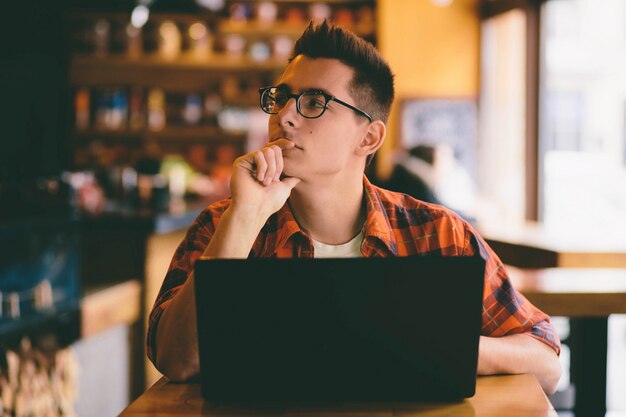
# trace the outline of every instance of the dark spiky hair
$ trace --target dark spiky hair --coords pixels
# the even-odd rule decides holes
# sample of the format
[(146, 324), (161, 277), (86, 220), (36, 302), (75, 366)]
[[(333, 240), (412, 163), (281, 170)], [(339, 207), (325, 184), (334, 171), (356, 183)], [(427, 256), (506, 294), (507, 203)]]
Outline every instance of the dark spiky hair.
[(349, 86), (349, 91), (357, 106), (369, 113), (373, 119), (387, 122), (394, 97), (394, 90), (393, 75), (389, 66), (375, 47), (370, 43), (349, 31), (333, 25), (324, 20), (321, 24), (315, 25), (311, 22), (296, 42), (289, 62), (293, 61), (299, 54), (312, 58), (327, 58), (336, 59), (354, 70), (354, 76)]

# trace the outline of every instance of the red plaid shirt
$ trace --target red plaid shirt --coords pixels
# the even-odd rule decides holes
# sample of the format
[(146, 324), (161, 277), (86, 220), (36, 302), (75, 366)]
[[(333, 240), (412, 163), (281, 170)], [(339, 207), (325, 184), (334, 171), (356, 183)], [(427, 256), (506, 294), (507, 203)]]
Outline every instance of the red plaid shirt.
[[(495, 337), (518, 333), (526, 333), (553, 348), (556, 352), (560, 354), (560, 342), (547, 315), (538, 309), (513, 288), (501, 261), (472, 227), (453, 212), (445, 208), (420, 201), (406, 195), (385, 190), (374, 186), (364, 177), (365, 197), (367, 201), (367, 212), (364, 241), (360, 249), (364, 257), (378, 257), (420, 255), (455, 256), (471, 256), (478, 254), (486, 261), (481, 334)], [(224, 212), (229, 206), (231, 200), (224, 200), (208, 206), (197, 218), (176, 251), (150, 316), (148, 329), (147, 348), (149, 358), (155, 363), (156, 329), (160, 316), (190, 274), (194, 263), (204, 252)], [(314, 250), (311, 239), (298, 225), (289, 207), (287, 203), (269, 218), (259, 234), (248, 257), (311, 258)]]

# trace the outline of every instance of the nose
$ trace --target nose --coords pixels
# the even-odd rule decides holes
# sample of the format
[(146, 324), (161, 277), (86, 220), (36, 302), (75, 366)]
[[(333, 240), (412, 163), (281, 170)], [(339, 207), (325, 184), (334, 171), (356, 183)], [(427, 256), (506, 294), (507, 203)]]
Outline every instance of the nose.
[(277, 114), (279, 124), (282, 126), (288, 126), (293, 127), (297, 126), (301, 116), (297, 113), (297, 101), (295, 97), (290, 97), (287, 102)]

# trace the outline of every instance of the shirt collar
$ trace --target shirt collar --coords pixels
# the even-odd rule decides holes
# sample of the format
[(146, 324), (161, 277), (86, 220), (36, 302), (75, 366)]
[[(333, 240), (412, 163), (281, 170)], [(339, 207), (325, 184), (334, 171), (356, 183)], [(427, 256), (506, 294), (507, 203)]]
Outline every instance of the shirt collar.
[[(364, 174), (363, 178), (364, 196), (366, 207), (365, 234), (364, 242), (378, 240), (382, 243), (390, 253), (397, 256), (397, 246), (395, 236), (386, 211), (385, 211), (379, 194), (375, 188)], [(280, 210), (269, 218), (262, 232), (265, 236), (265, 241), (260, 249), (260, 257), (273, 257), (287, 242), (294, 234), (299, 234), (312, 245), (309, 237), (302, 230), (299, 226), (287, 202), (286, 202)], [(369, 256), (365, 252), (364, 256)]]
[[(363, 176), (364, 190), (364, 199), (365, 197), (367, 215), (365, 225), (365, 240), (372, 239), (376, 239), (380, 240), (391, 254), (397, 256), (398, 252), (395, 236), (386, 211), (383, 206), (381, 198), (376, 187), (372, 185), (365, 175)], [(363, 254), (367, 256), (369, 254)]]

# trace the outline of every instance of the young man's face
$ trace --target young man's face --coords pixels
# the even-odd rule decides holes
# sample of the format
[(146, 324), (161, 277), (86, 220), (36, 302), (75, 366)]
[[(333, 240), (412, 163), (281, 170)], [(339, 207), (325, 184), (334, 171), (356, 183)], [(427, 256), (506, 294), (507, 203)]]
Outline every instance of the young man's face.
[[(326, 109), (320, 118), (308, 119), (297, 113), (296, 99), (290, 99), (282, 110), (269, 117), (269, 142), (283, 137), (294, 142), (297, 147), (284, 151), (284, 174), (305, 180), (313, 180), (349, 170), (362, 170), (363, 156), (355, 154), (355, 149), (367, 131), (369, 120), (335, 101), (329, 101)], [(356, 105), (347, 88), (353, 77), (353, 70), (338, 60), (322, 58), (314, 59), (299, 55), (288, 66), (277, 84), (296, 94), (313, 89), (322, 90), (352, 105)]]

